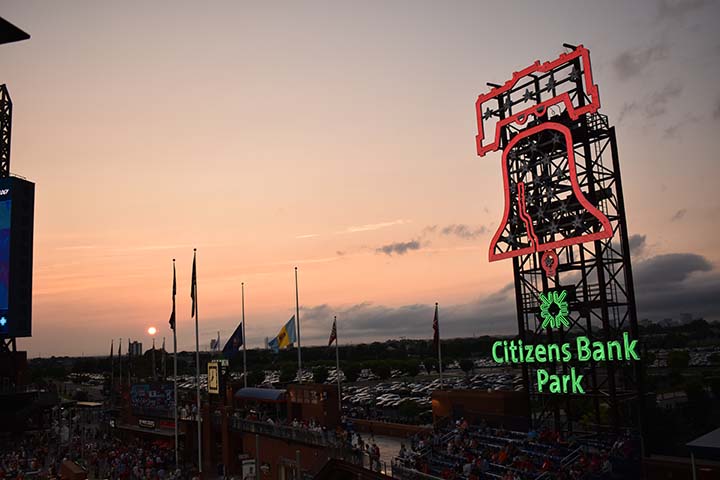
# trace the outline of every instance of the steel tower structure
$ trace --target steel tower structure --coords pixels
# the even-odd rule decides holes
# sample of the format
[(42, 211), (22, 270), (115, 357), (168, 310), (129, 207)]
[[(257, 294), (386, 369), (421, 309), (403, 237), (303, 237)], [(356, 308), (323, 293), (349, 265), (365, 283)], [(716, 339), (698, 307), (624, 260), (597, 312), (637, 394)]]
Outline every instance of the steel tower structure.
[[(512, 79), (503, 85), (488, 84), (493, 90), (479, 98), (476, 106), (479, 132), (477, 139), (478, 154), (502, 150), (506, 201), (504, 218), (490, 246), (490, 261), (512, 258), (516, 300), (518, 336), (524, 343), (572, 343), (577, 336), (585, 336), (594, 341), (617, 340), (625, 331), (638, 340), (638, 328), (625, 209), (615, 129), (599, 111), (600, 104), (597, 86), (593, 84), (588, 51), (581, 46), (564, 45), (571, 50), (552, 62), (535, 64), (513, 75)], [(642, 396), (641, 365), (637, 362), (581, 362), (572, 361), (541, 365), (551, 373), (566, 374), (573, 367), (586, 377), (586, 395), (540, 393), (534, 382), (537, 364), (522, 363), (524, 385), (530, 400), (530, 416), (534, 428), (551, 427), (562, 433), (583, 430), (580, 422), (592, 424), (594, 431), (639, 427)], [(568, 292), (569, 308), (568, 325), (553, 329), (543, 328), (540, 313), (540, 293), (562, 289)]]

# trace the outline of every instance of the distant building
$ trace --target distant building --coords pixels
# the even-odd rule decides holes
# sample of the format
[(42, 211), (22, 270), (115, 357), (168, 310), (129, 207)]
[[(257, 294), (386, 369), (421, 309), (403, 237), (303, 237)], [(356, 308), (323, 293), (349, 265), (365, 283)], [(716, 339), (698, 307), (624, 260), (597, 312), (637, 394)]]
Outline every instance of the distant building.
[(132, 356), (141, 356), (143, 352), (142, 347), (142, 343), (138, 341), (134, 341), (129, 344), (129, 355)]

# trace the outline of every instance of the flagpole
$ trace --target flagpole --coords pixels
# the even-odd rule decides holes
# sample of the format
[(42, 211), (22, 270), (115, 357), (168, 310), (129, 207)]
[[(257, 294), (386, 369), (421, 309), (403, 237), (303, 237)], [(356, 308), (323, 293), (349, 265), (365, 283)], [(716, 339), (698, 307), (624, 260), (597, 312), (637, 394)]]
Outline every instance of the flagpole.
[(152, 340), (152, 359), (153, 379), (155, 381), (157, 381), (156, 360), (155, 357), (155, 339), (153, 335)]
[(336, 375), (338, 391), (338, 397), (339, 415), (342, 416), (342, 405), (341, 384), (340, 373), (339, 350), (339, 339), (337, 331), (337, 318), (335, 315), (334, 320), (335, 331), (336, 353)]
[(298, 383), (302, 383), (302, 368), (301, 345), (300, 318), (299, 313), (299, 304), (298, 281), (298, 276), (297, 267), (295, 267), (295, 276), (296, 298), (296, 327), (297, 339), (298, 361)]
[[(440, 336), (439, 317), (438, 313), (438, 320), (437, 325), (438, 333), (438, 340), (437, 344), (438, 350), (438, 368), (440, 383), (440, 389), (443, 390), (443, 368), (442, 364), (441, 343)], [(435, 305), (436, 307), (436, 312), (438, 312), (438, 305), (437, 301)]]
[(201, 415), (200, 392), (200, 370), (199, 347), (199, 320), (196, 275), (196, 249), (194, 249), (193, 268), (193, 272), (195, 275), (192, 280), (192, 287), (193, 295), (196, 337), (196, 392), (197, 414), (197, 428), (198, 450), (198, 467), (199, 473), (202, 473), (202, 454), (201, 431)]
[(162, 360), (163, 378), (164, 382), (167, 378), (166, 359), (166, 354), (165, 337), (163, 337), (162, 352)]
[(245, 324), (245, 313), (244, 290), (244, 282), (241, 283), (242, 295), (242, 329), (243, 351), (243, 373), (244, 387), (247, 388), (247, 370), (246, 347)]
[(132, 383), (132, 361), (131, 342), (129, 338), (128, 339), (128, 371), (127, 375), (128, 379), (128, 386), (130, 387)]
[(173, 305), (172, 316), (174, 325), (172, 329), (173, 333), (173, 350), (174, 354), (173, 359), (173, 374), (174, 396), (174, 421), (175, 457), (175, 465), (176, 471), (179, 467), (179, 459), (178, 424), (177, 383), (177, 337), (176, 335), (177, 321), (175, 313), (176, 311), (176, 302), (175, 298), (176, 292), (175, 261), (173, 258)]
[(113, 355), (114, 351), (114, 339), (111, 339), (111, 351), (110, 355), (111, 365), (111, 375), (110, 392), (111, 404), (114, 404), (115, 397), (114, 392), (114, 359)]
[(123, 339), (119, 338), (118, 358), (119, 364), (119, 385), (120, 393), (122, 396), (122, 356), (121, 352), (122, 344), (122, 340)]

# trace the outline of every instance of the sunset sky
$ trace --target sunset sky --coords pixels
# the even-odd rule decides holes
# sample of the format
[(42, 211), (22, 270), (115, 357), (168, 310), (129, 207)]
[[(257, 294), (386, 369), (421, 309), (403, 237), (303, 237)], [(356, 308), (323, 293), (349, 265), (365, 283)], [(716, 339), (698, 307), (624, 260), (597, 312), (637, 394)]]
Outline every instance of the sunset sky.
[(198, 248), (198, 285), (201, 344), (207, 346), (218, 330), (224, 342), (240, 320), (240, 284), (246, 282), (247, 337), (252, 348), (273, 336), (294, 312), (293, 266), (298, 266), (304, 344), (326, 343), (333, 315), (338, 315), (340, 342), (431, 337), (432, 305), (439, 301), (444, 336), (515, 332), (511, 262), (487, 263), (487, 247), (504, 208), (499, 153), (476, 157), (474, 102), (489, 82), (500, 83), (535, 60), (551, 60), (563, 51), (563, 42), (589, 47), (603, 111), (617, 127), (640, 318), (664, 319), (685, 312), (720, 320), (718, 137), (720, 130), (720, 1), (423, 2), (419, 1), (189, 2), (48, 2), (13, 0), (4, 2), (1, 15), (33, 36), (30, 40), (0, 47), (0, 82), (8, 85), (14, 104), (11, 171), (36, 182), (33, 338), (18, 341), (30, 356), (107, 354), (111, 338), (138, 339), (149, 345), (146, 328), (154, 324), (170, 341), (172, 258), (177, 258), (179, 347), (194, 348), (194, 327), (190, 315), (190, 275), (193, 246)]

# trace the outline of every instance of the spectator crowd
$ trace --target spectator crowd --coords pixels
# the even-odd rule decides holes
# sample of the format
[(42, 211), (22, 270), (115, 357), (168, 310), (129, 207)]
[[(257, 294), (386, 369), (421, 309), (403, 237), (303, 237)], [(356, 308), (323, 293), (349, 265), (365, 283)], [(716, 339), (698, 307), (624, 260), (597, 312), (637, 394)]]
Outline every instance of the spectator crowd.
[(542, 477), (564, 480), (625, 478), (638, 464), (634, 440), (628, 435), (613, 438), (583, 437), (564, 439), (554, 431), (531, 431), (527, 433), (489, 427), (485, 425), (470, 425), (463, 418), (450, 427), (416, 435), (411, 440), (409, 448), (403, 445), (396, 461), (400, 472), (405, 471), (408, 479), (418, 472), (449, 480), (477, 480), (489, 478), (507, 480), (532, 480)]

